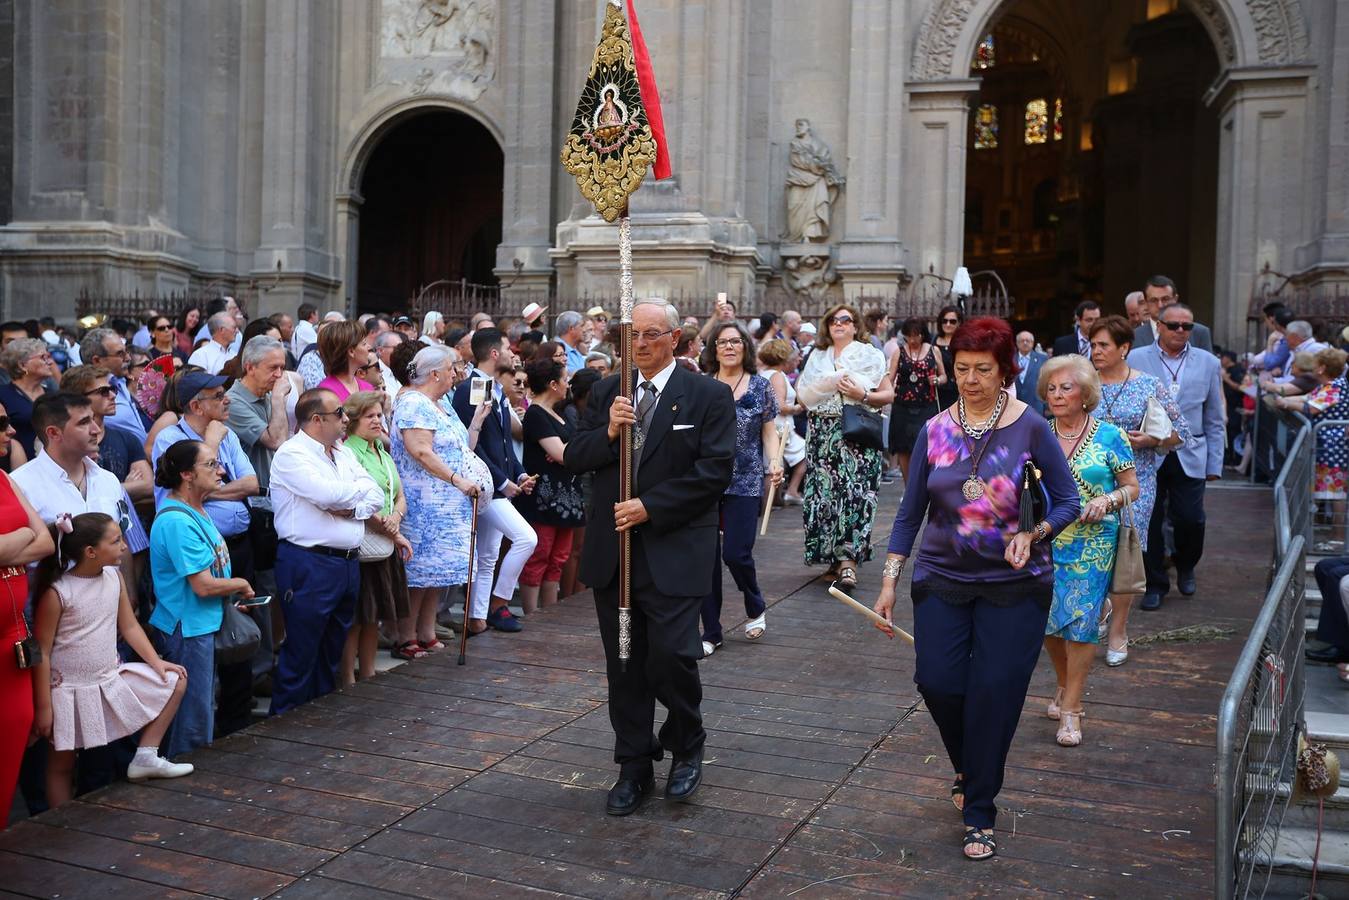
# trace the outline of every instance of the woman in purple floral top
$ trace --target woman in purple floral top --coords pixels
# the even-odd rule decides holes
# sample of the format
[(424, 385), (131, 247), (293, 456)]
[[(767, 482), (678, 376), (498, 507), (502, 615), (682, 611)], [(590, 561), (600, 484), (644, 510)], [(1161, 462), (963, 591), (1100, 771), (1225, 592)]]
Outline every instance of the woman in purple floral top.
[(731, 390), (736, 408), (736, 446), (733, 475), (721, 501), (721, 538), (714, 564), (713, 589), (702, 601), (703, 655), (711, 655), (723, 642), (721, 621), (722, 597), (720, 567), (723, 559), (743, 597), (748, 621), (744, 626), (747, 639), (756, 640), (766, 632), (765, 601), (759, 587), (753, 552), (765, 475), (765, 459), (772, 460), (766, 471), (774, 484), (781, 483), (782, 467), (777, 455), (779, 438), (775, 424), (779, 401), (768, 380), (756, 374), (755, 354), (749, 332), (737, 322), (729, 322), (718, 327), (703, 350), (701, 366), (711, 376), (719, 380)]
[[(976, 318), (961, 326), (952, 338), (953, 376), (959, 391), (958, 402), (928, 421), (916, 440), (904, 499), (896, 518), (875, 610), (887, 619), (892, 617), (898, 579), (927, 518), (913, 568), (912, 593), (916, 658), (915, 682), (938, 728), (956, 775), (951, 794), (965, 822), (964, 854), (971, 859), (987, 859), (996, 853), (993, 828), (1006, 759), (1040, 649), (1053, 593), (1052, 537), (1077, 518), (1081, 507), (1075, 482), (1047, 422), (1005, 391), (1017, 374), (1012, 331), (1003, 319)], [(1049, 501), (1046, 515), (1028, 532), (1019, 530), (1019, 502), (1026, 464), (1034, 463)]]

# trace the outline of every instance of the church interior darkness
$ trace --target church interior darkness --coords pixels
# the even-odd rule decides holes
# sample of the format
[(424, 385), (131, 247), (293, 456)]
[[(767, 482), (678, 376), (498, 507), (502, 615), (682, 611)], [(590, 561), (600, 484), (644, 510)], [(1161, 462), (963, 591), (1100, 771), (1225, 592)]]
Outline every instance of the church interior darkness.
[(502, 238), (503, 154), (493, 135), (472, 117), (458, 112), (440, 110), (411, 115), (394, 124), (379, 140), (362, 175), (359, 239), (359, 310), (366, 313), (408, 308), (408, 299), (422, 287), (436, 281), (465, 279), (474, 284), (494, 284), (495, 251)]
[(1095, 0), (1011, 0), (998, 14), (971, 62), (971, 74), (982, 82), (971, 104), (966, 173), (965, 264), (971, 271), (995, 269), (1016, 301), (1015, 319), (1046, 341), (1070, 329), (1073, 308), (1081, 299), (1097, 299), (1107, 312), (1123, 312), (1123, 297), (1155, 272), (1171, 276), (1200, 321), (1210, 320), (1214, 302), (1218, 148), (1218, 117), (1202, 100), (1220, 68), (1205, 27), (1176, 0), (1150, 0), (1144, 5)]

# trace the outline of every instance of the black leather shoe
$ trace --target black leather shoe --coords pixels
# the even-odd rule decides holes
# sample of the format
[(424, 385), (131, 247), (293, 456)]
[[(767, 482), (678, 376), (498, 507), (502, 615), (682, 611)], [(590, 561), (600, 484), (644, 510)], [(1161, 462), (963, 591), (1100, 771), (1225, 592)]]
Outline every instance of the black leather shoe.
[(1150, 611), (1154, 611), (1161, 608), (1162, 602), (1162, 594), (1154, 592), (1146, 592), (1140, 604), (1140, 609)]
[(651, 794), (654, 788), (654, 777), (649, 772), (644, 778), (630, 777), (621, 777), (609, 791), (607, 796), (606, 813), (616, 816), (626, 816), (637, 810), (647, 796)]
[(1327, 646), (1314, 648), (1310, 646), (1305, 650), (1306, 661), (1321, 664), (1334, 664), (1340, 662), (1344, 657), (1339, 648), (1333, 645), (1325, 645)]
[(1192, 596), (1196, 591), (1196, 585), (1195, 574), (1192, 569), (1187, 571), (1178, 571), (1177, 576), (1178, 589), (1181, 594), (1185, 596)]
[(702, 776), (703, 750), (700, 749), (688, 757), (677, 757), (673, 759), (665, 793), (666, 799), (677, 802), (688, 802), (701, 784)]

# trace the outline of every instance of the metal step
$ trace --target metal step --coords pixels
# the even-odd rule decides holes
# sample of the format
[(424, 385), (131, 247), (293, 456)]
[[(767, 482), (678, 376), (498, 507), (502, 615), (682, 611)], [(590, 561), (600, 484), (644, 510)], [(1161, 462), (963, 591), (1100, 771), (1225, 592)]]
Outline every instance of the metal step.
[[(1349, 769), (1349, 719), (1348, 713), (1311, 710), (1305, 712), (1307, 741), (1322, 743), (1335, 749), (1342, 762)], [(1349, 777), (1345, 781), (1349, 784)]]
[(1286, 823), (1279, 833), (1273, 851), (1268, 858), (1260, 860), (1262, 865), (1272, 868), (1278, 880), (1279, 889), (1277, 894), (1272, 890), (1270, 896), (1285, 896), (1289, 877), (1310, 879), (1314, 853), (1316, 857), (1318, 892), (1328, 897), (1344, 897), (1349, 883), (1349, 833), (1323, 830), (1320, 836), (1320, 847), (1317, 853), (1317, 832), (1315, 827), (1290, 826)]
[(1303, 800), (1289, 805), (1283, 821), (1283, 828), (1303, 828), (1316, 829), (1319, 815), (1324, 831), (1349, 835), (1349, 784), (1342, 784), (1335, 794), (1326, 798), (1320, 808), (1315, 800)]

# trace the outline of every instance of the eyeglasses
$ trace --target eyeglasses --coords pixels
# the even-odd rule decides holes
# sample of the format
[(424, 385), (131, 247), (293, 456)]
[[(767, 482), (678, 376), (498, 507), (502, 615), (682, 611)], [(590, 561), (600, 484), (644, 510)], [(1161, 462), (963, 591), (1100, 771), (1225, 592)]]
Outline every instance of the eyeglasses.
[(944, 318), (941, 320), (941, 324), (946, 325), (959, 325), (959, 320), (955, 318)]
[(105, 358), (112, 357), (127, 358), (129, 354), (125, 347), (116, 351), (106, 352), (95, 356), (95, 358)]
[(338, 409), (332, 411), (316, 413), (315, 416), (320, 418), (324, 418), (328, 416), (336, 416), (340, 420), (349, 418), (347, 413), (344, 408), (339, 407)]
[(737, 336), (733, 338), (717, 339), (714, 344), (718, 348), (730, 348), (743, 346), (743, 340)]
[(221, 464), (218, 458), (216, 459), (211, 459), (202, 463), (197, 464), (198, 467), (202, 467), (211, 470), (216, 470), (220, 468)]
[(172, 330), (172, 326), (167, 324), (159, 325), (154, 328), (154, 331), (158, 332), (161, 331), (168, 331)]
[(379, 364), (379, 360), (374, 360), (364, 365), (358, 367), (356, 371), (365, 371), (373, 368), (377, 368)]
[(650, 331), (634, 332), (632, 336), (636, 339), (639, 338), (648, 343), (655, 342), (664, 336), (672, 333), (673, 329), (668, 329), (663, 331)]
[(225, 396), (225, 391), (221, 390), (219, 393), (207, 394), (198, 393), (194, 399), (204, 402), (213, 402), (222, 400)]
[(850, 315), (844, 314), (840, 314), (832, 317), (830, 320), (830, 325), (844, 325), (851, 324), (855, 321)]
[(1187, 332), (1192, 331), (1196, 324), (1192, 322), (1172, 322), (1164, 321), (1160, 323), (1173, 332), (1183, 330)]
[(114, 388), (109, 385), (106, 385), (90, 390), (84, 392), (84, 396), (91, 396), (98, 395), (105, 398), (114, 395), (116, 392)]

